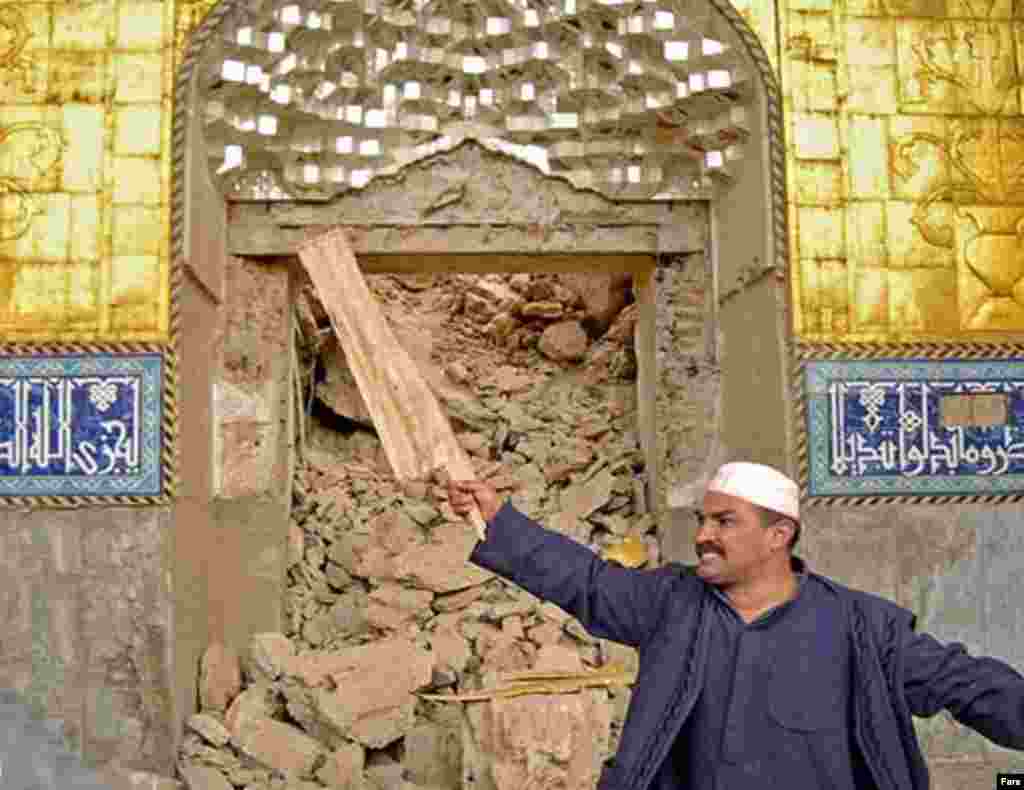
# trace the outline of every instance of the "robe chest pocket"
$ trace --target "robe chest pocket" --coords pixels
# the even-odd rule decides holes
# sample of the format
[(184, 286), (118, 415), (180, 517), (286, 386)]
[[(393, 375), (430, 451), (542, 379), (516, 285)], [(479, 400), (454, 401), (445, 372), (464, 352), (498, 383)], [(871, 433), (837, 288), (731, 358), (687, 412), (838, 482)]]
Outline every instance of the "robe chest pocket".
[(841, 697), (834, 689), (816, 697), (810, 694), (796, 693), (785, 699), (774, 696), (769, 700), (768, 711), (769, 715), (776, 723), (789, 730), (804, 732), (839, 730), (843, 728), (846, 718)]
[(839, 655), (823, 656), (819, 646), (819, 651), (809, 651), (797, 656), (792, 656), (790, 661), (776, 663), (770, 674), (767, 703), (767, 711), (772, 720), (786, 729), (807, 732), (843, 729), (846, 723), (845, 684), (849, 682)]

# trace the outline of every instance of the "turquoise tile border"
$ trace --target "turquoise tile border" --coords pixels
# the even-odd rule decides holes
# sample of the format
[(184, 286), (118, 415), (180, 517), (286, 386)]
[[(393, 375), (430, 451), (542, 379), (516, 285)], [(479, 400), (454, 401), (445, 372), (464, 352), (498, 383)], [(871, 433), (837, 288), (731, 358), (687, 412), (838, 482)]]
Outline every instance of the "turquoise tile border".
[(0, 497), (150, 497), (163, 495), (162, 442), (164, 358), (160, 353), (116, 354), (92, 354), (0, 356)]
[[(803, 379), (808, 447), (808, 495), (812, 497), (851, 496), (918, 496), (1004, 495), (1024, 493), (1024, 358), (992, 360), (948, 361), (913, 360), (805, 361)], [(945, 394), (998, 391), (1008, 398), (1008, 421), (1001, 426), (944, 428), (940, 421), (939, 402)]]

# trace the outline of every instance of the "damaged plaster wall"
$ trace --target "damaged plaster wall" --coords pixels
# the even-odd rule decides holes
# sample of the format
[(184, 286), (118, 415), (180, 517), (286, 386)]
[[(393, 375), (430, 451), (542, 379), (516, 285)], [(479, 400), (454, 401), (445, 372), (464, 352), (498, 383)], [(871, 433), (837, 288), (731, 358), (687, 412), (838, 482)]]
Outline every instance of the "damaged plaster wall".
[[(513, 222), (538, 229), (531, 247), (513, 260), (531, 273), (481, 276), (430, 272), (438, 258), (392, 260), (412, 277), (370, 277), (396, 332), (438, 394), (479, 474), (503, 487), (522, 511), (606, 554), (631, 536), (639, 550), (619, 555), (622, 561), (652, 567), (662, 563), (659, 524), (667, 486), (700, 469), (714, 434), (716, 375), (708, 350), (710, 274), (706, 264), (707, 212), (703, 204), (616, 204), (545, 177), (519, 162), (468, 145), (326, 206), (273, 206), (268, 224), (264, 207), (233, 206), (232, 239), (256, 231), (265, 252), (282, 255), (280, 235), (291, 226), (390, 222), (443, 227), (457, 248), (460, 228)], [(181, 774), (191, 786), (220, 786), (221, 780), (262, 790), (301, 780), (311, 787), (519, 788), (525, 783), (587, 789), (616, 745), (630, 695), (623, 685), (568, 697), (543, 695), (476, 705), (463, 716), (457, 703), (417, 701), (411, 692), (424, 686), (447, 692), (489, 687), (519, 670), (571, 673), (615, 666), (635, 671), (635, 651), (593, 638), (563, 612), (461, 561), (455, 518), (432, 485), (394, 482), (378, 440), (364, 429), (346, 437), (314, 426), (293, 426), (302, 458), (294, 480), (292, 521), (277, 525), (289, 570), (281, 631), (210, 649), (200, 682), (201, 714), (191, 719), (181, 754)], [(267, 393), (280, 393), (281, 374), (265, 371), (246, 386), (240, 349), (257, 350), (229, 339), (219, 394), (221, 491), (230, 475), (240, 481), (229, 439), (269, 427)], [(291, 327), (272, 284), (284, 276), (276, 259), (234, 259), (237, 296), (227, 298), (246, 319), (236, 330), (263, 346), (262, 354), (283, 353)], [(315, 349), (332, 367), (319, 382), (303, 348), (304, 393), (357, 422), (366, 418), (336, 349)], [(629, 225), (650, 227), (650, 252), (657, 253), (657, 226), (669, 224), (686, 249), (673, 255), (646, 255), (646, 273), (616, 257), (615, 241)], [(543, 231), (560, 225), (601, 227), (608, 246), (601, 256), (545, 256)], [(303, 295), (297, 316), (307, 339), (320, 337), (324, 318)], [(654, 467), (671, 476), (654, 487), (642, 485)], [(254, 458), (253, 442), (237, 454), (243, 467)], [(228, 415), (251, 424), (225, 431)], [(384, 687), (372, 679), (390, 666)], [(476, 264), (494, 252), (485, 245)], [(290, 448), (273, 441), (274, 454)]]

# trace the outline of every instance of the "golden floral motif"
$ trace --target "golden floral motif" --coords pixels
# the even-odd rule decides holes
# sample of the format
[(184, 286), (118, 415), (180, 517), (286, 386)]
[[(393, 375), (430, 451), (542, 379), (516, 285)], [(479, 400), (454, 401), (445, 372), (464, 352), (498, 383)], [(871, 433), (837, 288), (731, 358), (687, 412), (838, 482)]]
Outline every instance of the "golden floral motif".
[(993, 115), (1012, 111), (1019, 81), (1013, 56), (1009, 25), (975, 22), (945, 22), (925, 34), (917, 36), (910, 47), (914, 63), (912, 72), (916, 87), (904, 99), (904, 103), (928, 104), (940, 86), (948, 86), (961, 104), (960, 109), (971, 114)]
[(41, 123), (27, 122), (0, 128), (0, 162), (12, 162), (11, 172), (0, 172), (0, 240), (16, 239), (25, 233), (40, 210), (38, 206), (36, 196), (32, 193), (34, 180), (46, 176), (59, 160), (64, 145), (59, 132)]
[(0, 5), (0, 89), (12, 84), (16, 86), (20, 84), (25, 91), (32, 91), (34, 83), (34, 72), (33, 65), (23, 51), (32, 35), (23, 13), (14, 5)]
[[(954, 250), (959, 273), (958, 300), (961, 329), (1015, 331), (1024, 330), (1024, 124), (1018, 121), (988, 119), (954, 121), (947, 138), (927, 133), (913, 133), (894, 142), (893, 169), (900, 177), (909, 178), (918, 170), (921, 147), (931, 147), (945, 164), (948, 175), (934, 179), (915, 209), (911, 222), (929, 244)], [(954, 208), (954, 222), (949, 224), (948, 209)]]

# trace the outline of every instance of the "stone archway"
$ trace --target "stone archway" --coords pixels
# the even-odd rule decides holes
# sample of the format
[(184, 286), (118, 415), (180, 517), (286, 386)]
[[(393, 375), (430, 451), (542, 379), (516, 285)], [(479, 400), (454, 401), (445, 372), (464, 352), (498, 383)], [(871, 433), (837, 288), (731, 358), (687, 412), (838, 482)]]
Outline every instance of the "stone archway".
[[(784, 363), (786, 315), (777, 280), (785, 277), (787, 252), (781, 98), (766, 56), (755, 36), (729, 4), (716, 0), (697, 10), (715, 32), (711, 41), (739, 56), (732, 66), (746, 70), (742, 143), (731, 150), (712, 148), (694, 165), (675, 151), (686, 140), (700, 140), (703, 117), (687, 122), (685, 101), (660, 105), (656, 95), (641, 109), (652, 135), (667, 135), (667, 145), (622, 151), (622, 137), (608, 136), (604, 155), (588, 160), (590, 139), (554, 134), (545, 149), (547, 164), (530, 162), (543, 172), (557, 158), (565, 180), (611, 201), (675, 202), (698, 199), (710, 203), (710, 257), (713, 264), (722, 389), (718, 428), (719, 454), (734, 452), (785, 467), (790, 466)], [(179, 645), (177, 665), (180, 708), (185, 711), (197, 640), (224, 639), (237, 607), (226, 599), (228, 571), (212, 582), (203, 529), (214, 532), (240, 519), (230, 506), (208, 507), (219, 493), (211, 437), (215, 435), (214, 366), (195, 364), (219, 346), (218, 316), (225, 300), (232, 222), (240, 214), (254, 216), (252, 208), (225, 207), (223, 187), (210, 166), (207, 138), (220, 133), (220, 163), (255, 162), (256, 185), (240, 182), (228, 189), (229, 197), (308, 204), (330, 200), (338, 190), (347, 195), (372, 182), (375, 176), (396, 173), (435, 150), (398, 145), (391, 160), (377, 172), (321, 159), (325, 146), (295, 137), (291, 151), (282, 153), (254, 144), (250, 152), (206, 122), (211, 76), (259, 86), (267, 74), (249, 69), (244, 61), (222, 57), (225, 33), (249, 46), (257, 29), (244, 18), (260, 9), (229, 0), (216, 7), (191, 37), (178, 78), (173, 137), (172, 248), (182, 359), (182, 480), (183, 496), (176, 513), (177, 571), (179, 578), (192, 579), (213, 615), (206, 630), (188, 624), (188, 614), (179, 614), (179, 635), (188, 632), (196, 639)], [(440, 149), (453, 148), (466, 137), (529, 162), (527, 146), (543, 137), (536, 120), (544, 113), (524, 111), (522, 124), (505, 119), (506, 129), (526, 128), (532, 136), (503, 139), (461, 119)], [(276, 7), (278, 22), (289, 25), (306, 24), (309, 31), (323, 30), (322, 14), (295, 3)], [(285, 125), (257, 107), (242, 122), (245, 134), (276, 131)], [(677, 3), (637, 3), (638, 18), (656, 28), (658, 9), (686, 17)], [(269, 491), (264, 501), (248, 503), (272, 519), (287, 498), (285, 491)], [(653, 255), (677, 251), (671, 223), (661, 222), (663, 244), (645, 251)], [(735, 86), (732, 79), (695, 92), (694, 106)], [(359, 141), (337, 134), (335, 155), (362, 151)], [(758, 411), (744, 407), (753, 380), (760, 387)], [(331, 166), (344, 170), (328, 189), (321, 178)], [(537, 96), (519, 81), (519, 103), (525, 106)], [(413, 98), (421, 97), (424, 89), (408, 70), (400, 79), (417, 85)], [(277, 173), (277, 183), (259, 184), (258, 176)], [(380, 142), (364, 151), (366, 157), (382, 155)], [(262, 254), (288, 254), (290, 249), (270, 246)], [(235, 555), (239, 568), (255, 558)], [(613, 4), (591, 3), (598, 13)], [(658, 111), (669, 119), (659, 130)], [(482, 106), (478, 90), (473, 108)]]

